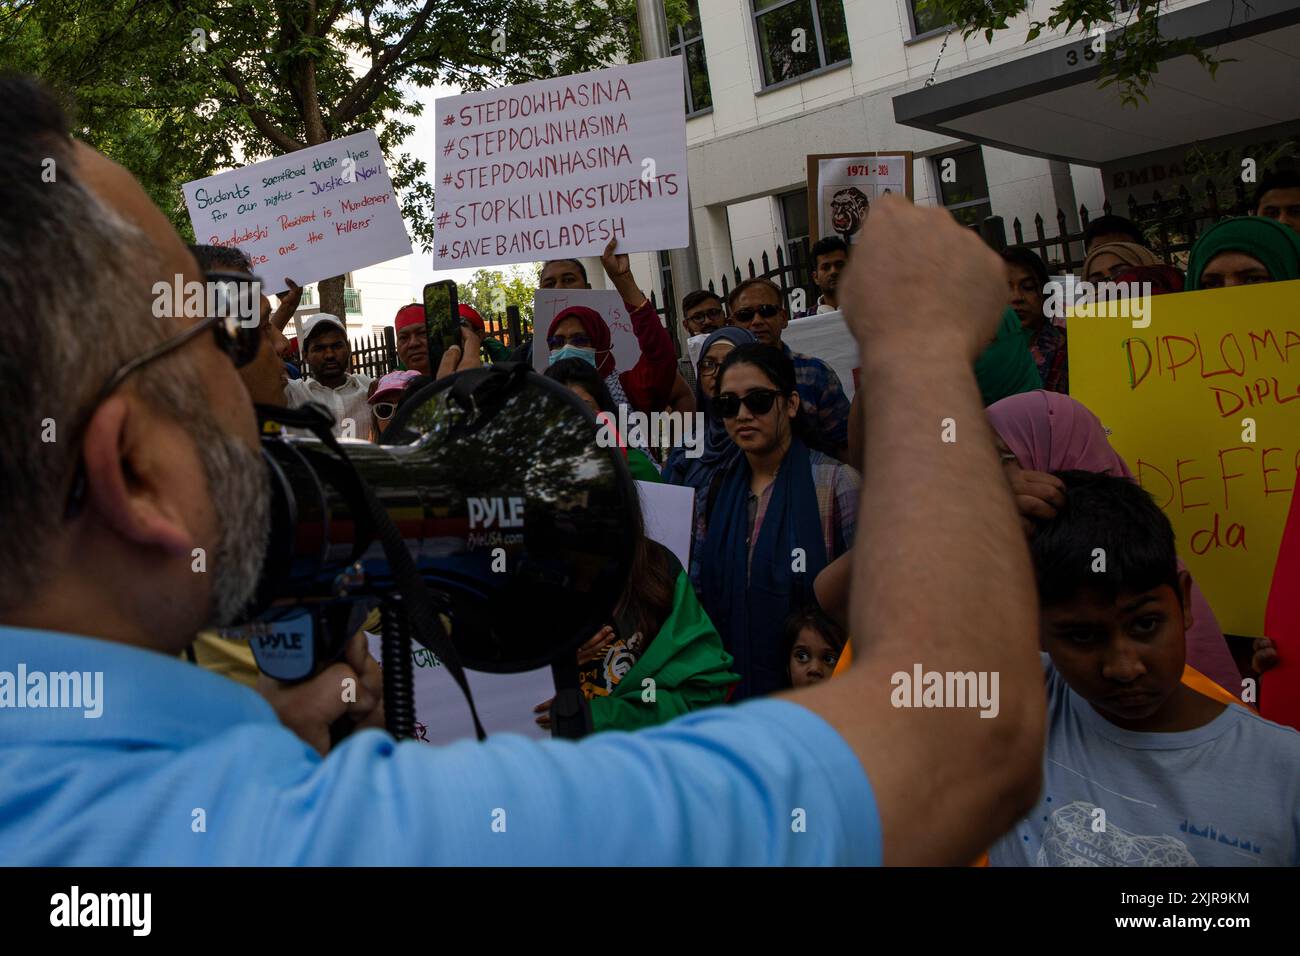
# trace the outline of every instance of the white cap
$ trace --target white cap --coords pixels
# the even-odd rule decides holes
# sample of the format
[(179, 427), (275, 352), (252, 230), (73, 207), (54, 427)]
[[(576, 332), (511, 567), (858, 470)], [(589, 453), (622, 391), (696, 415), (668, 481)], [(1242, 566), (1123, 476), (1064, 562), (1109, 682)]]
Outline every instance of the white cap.
[(346, 338), (347, 332), (346, 326), (337, 316), (326, 313), (317, 313), (307, 318), (302, 327), (302, 333), (303, 349), (305, 354), (306, 344), (317, 329), (324, 325), (332, 325), (338, 328)]

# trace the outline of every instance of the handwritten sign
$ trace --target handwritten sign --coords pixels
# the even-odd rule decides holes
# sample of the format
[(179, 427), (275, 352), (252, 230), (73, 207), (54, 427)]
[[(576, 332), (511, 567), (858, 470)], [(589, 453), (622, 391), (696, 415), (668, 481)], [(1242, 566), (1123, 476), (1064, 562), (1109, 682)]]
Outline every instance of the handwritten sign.
[(1072, 395), (1093, 410), (1111, 431), (1110, 442), (1169, 516), (1177, 537), (1178, 549), (1227, 633), (1262, 636), (1268, 590), (1300, 462), (1300, 311), (1296, 307), (1300, 283), (1289, 282), (1151, 297), (1151, 326), (1137, 330), (1114, 304), (1070, 316), (1069, 354)]
[(266, 292), (283, 292), (285, 276), (302, 285), (410, 254), (411, 246), (375, 134), (368, 131), (189, 183), (182, 187), (198, 244), (238, 247), (252, 259), (254, 272), (264, 280)]
[(677, 56), (437, 100), (435, 107), (439, 133), (435, 163), (436, 194), (434, 268), (442, 269), (598, 255), (612, 238), (622, 253), (687, 247), (688, 243), (687, 175), (682, 60)]
[(611, 346), (617, 369), (622, 372), (632, 369), (640, 359), (641, 350), (625, 305), (617, 291), (608, 290), (539, 289), (534, 292), (534, 316), (533, 363), (537, 372), (544, 373), (549, 364), (548, 331), (555, 316), (570, 306), (582, 306), (598, 312), (610, 328)]
[(856, 242), (869, 211), (870, 203), (889, 192), (913, 198), (912, 153), (908, 151), (870, 151), (854, 154), (815, 154), (807, 156), (808, 206), (811, 235), (816, 238), (838, 236), (851, 245)]

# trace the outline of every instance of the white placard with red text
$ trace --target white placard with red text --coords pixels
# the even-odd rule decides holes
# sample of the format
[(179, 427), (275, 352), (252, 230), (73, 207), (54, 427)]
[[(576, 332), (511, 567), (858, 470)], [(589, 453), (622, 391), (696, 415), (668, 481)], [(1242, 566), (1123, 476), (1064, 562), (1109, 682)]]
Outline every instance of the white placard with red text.
[(197, 244), (236, 246), (252, 259), (254, 272), (265, 282), (263, 293), (284, 292), (286, 277), (301, 285), (411, 254), (411, 246), (375, 132), (367, 131), (182, 185)]
[(448, 269), (599, 255), (613, 237), (621, 253), (673, 249), (688, 246), (687, 172), (682, 58), (675, 56), (436, 100), (435, 211), (434, 269)]

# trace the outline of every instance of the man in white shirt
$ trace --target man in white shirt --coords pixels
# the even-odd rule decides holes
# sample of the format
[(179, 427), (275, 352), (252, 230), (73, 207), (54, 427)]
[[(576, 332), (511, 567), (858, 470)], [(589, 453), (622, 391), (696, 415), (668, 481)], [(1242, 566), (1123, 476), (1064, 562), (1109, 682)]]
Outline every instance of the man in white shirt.
[(313, 401), (328, 408), (335, 420), (334, 435), (342, 437), (367, 438), (371, 422), (367, 396), (372, 380), (370, 376), (349, 373), (351, 354), (344, 324), (335, 315), (320, 313), (308, 318), (303, 327), (303, 355), (313, 374), (313, 378), (292, 380), (285, 386), (289, 407), (298, 407)]

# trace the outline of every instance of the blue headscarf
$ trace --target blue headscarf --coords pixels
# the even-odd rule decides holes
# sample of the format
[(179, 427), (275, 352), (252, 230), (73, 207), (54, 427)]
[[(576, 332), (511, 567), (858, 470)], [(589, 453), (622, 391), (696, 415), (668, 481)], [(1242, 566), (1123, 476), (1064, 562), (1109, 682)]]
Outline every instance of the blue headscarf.
[[(683, 448), (674, 449), (661, 472), (665, 481), (698, 489), (705, 487), (714, 473), (720, 468), (725, 468), (741, 454), (740, 450), (729, 437), (722, 419), (712, 412), (711, 397), (703, 393), (698, 361), (696, 368), (695, 397), (697, 410), (705, 415), (706, 427), (702, 453), (698, 458), (687, 458)], [(699, 362), (703, 361), (709, 350), (716, 342), (727, 341), (736, 346), (755, 343), (756, 339), (748, 330), (737, 327), (723, 327), (710, 334), (705, 340), (699, 352)]]

